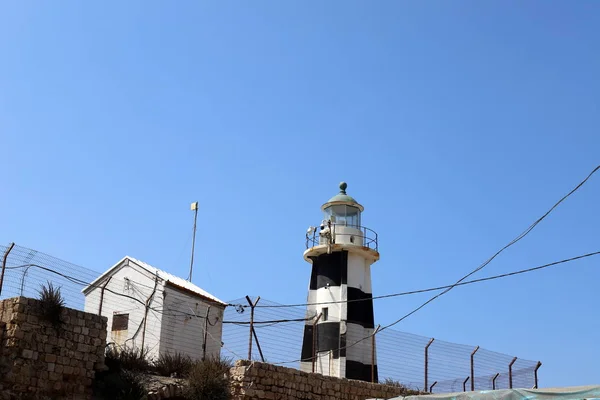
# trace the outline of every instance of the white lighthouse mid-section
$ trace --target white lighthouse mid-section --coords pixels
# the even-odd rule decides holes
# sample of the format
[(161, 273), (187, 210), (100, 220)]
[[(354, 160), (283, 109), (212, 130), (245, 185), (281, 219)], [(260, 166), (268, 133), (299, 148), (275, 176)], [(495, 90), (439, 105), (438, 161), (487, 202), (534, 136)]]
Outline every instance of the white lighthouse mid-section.
[(377, 233), (361, 225), (361, 217), (364, 207), (346, 193), (347, 183), (341, 182), (339, 193), (322, 206), (324, 217), (319, 227), (308, 229), (306, 236), (306, 248), (304, 259), (312, 264), (312, 269), (308, 291), (307, 321), (305, 326), (301, 357), (301, 370), (308, 372), (314, 372), (337, 377), (377, 382), (377, 366), (374, 342), (371, 337), (374, 330), (374, 320), (370, 266), (379, 259)]

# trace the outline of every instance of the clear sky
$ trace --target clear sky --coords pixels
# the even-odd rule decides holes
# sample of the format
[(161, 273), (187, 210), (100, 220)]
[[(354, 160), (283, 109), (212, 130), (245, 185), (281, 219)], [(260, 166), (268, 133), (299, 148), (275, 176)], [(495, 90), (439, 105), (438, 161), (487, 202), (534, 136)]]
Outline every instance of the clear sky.
[[(251, 294), (282, 303), (304, 302), (311, 268), (302, 258), (305, 228), (321, 221), (320, 205), (337, 192), (338, 181), (348, 181), (348, 193), (364, 204), (363, 224), (379, 232), (381, 259), (373, 268), (374, 295), (452, 283), (517, 235), (594, 168), (600, 159), (600, 3), (595, 1), (283, 1), (217, 1), (1, 2), (0, 11), (0, 243), (16, 242), (101, 272), (126, 254), (186, 277), (191, 243), (192, 200), (200, 203), (195, 282), (226, 301)], [(592, 258), (541, 272), (456, 289), (395, 327), (409, 332), (482, 347), (545, 363), (540, 372), (542, 386), (598, 383), (598, 286), (600, 258)], [(494, 261), (476, 277), (522, 269), (600, 249), (598, 242), (600, 175), (589, 182), (526, 238)], [(375, 302), (376, 323), (387, 324), (427, 298), (413, 296)]]

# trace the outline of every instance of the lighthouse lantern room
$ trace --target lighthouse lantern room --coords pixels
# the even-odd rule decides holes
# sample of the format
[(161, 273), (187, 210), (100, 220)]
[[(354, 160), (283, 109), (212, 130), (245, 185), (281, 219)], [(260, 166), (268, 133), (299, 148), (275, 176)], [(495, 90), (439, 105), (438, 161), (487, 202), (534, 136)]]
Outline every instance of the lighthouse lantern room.
[(361, 217), (364, 207), (346, 193), (347, 184), (343, 181), (340, 185), (340, 192), (322, 206), (324, 217), (319, 227), (310, 227), (306, 234), (306, 249), (304, 259), (312, 265), (308, 296), (307, 319), (304, 331), (301, 359), (301, 370), (308, 372), (314, 372), (336, 377), (377, 382), (377, 367), (374, 340), (370, 337), (374, 330), (374, 320), (370, 266), (379, 259), (377, 234), (362, 225)]

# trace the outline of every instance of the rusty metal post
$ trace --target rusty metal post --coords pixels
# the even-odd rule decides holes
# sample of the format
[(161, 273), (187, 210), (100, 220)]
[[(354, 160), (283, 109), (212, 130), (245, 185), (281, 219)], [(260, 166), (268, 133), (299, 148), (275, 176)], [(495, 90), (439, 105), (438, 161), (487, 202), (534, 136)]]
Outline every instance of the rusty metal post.
[(466, 385), (470, 378), (469, 375), (463, 382), (463, 392), (466, 392)]
[[(434, 341), (436, 339), (432, 338), (431, 338), (427, 345), (425, 346), (424, 371), (424, 386), (425, 390), (427, 390), (428, 384), (428, 350), (430, 346)], [(437, 383), (437, 381), (433, 384)]]
[(518, 357), (514, 357), (510, 363), (509, 366), (509, 388), (511, 389), (513, 388), (513, 384), (512, 367), (515, 362), (516, 362), (517, 358)]
[(202, 347), (203, 354), (202, 356), (202, 360), (203, 362), (206, 358), (207, 340), (209, 325), (209, 323), (208, 325), (210, 310), (211, 306), (207, 306), (207, 309), (204, 322), (203, 342)]
[(246, 296), (247, 301), (249, 304), (251, 308), (250, 321), (249, 344), (248, 351), (248, 360), (251, 361), (252, 353), (252, 343), (254, 327), (254, 309), (260, 299), (259, 295), (253, 304), (249, 296)]
[(317, 334), (317, 329), (316, 327), (318, 322), (322, 316), (321, 312), (317, 317), (315, 321), (313, 323), (313, 328), (312, 355), (312, 373), (316, 372), (315, 371), (316, 356), (316, 352), (317, 346), (316, 348)]
[(471, 352), (470, 361), (470, 375), (471, 387), (471, 391), (473, 391), (475, 390), (475, 386), (474, 367), (474, 357), (475, 353), (479, 350), (479, 346), (476, 346), (476, 347), (472, 353)]
[(538, 370), (542, 365), (542, 364), (539, 360), (535, 368), (534, 373), (534, 377), (535, 389), (538, 389)]
[(101, 316), (103, 307), (103, 303), (104, 293), (107, 286), (111, 280), (112, 278), (112, 276), (110, 276), (107, 281), (102, 287), (101, 289), (100, 302), (98, 311), (98, 315)]
[(433, 387), (439, 382), (435, 381), (430, 387), (429, 389), (429, 393), (432, 393)]
[(7, 260), (9, 254), (15, 245), (14, 241), (13, 243), (10, 244), (3, 257), (2, 268), (0, 275), (0, 295), (2, 292), (3, 282), (4, 278)]
[(371, 382), (375, 384), (375, 336), (376, 334), (379, 330), (381, 326), (379, 324), (374, 331), (371, 338), (372, 344), (371, 342), (372, 347), (371, 362)]
[(500, 373), (496, 373), (496, 374), (492, 380), (492, 384), (493, 388), (491, 389), (496, 390), (496, 379), (499, 377)]

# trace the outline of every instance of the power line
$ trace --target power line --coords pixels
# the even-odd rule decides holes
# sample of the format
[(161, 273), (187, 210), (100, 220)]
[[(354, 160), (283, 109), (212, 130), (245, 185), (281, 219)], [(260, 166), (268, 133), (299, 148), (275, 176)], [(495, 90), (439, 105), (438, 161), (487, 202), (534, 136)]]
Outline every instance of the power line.
[(586, 178), (582, 180), (579, 184), (557, 202), (544, 214), (533, 223), (524, 231), (514, 239), (495, 253), (495, 254), (478, 267), (462, 277), (454, 284), (450, 286), (442, 292), (437, 294), (410, 312), (392, 323), (381, 328), (378, 332), (380, 332), (390, 327), (395, 325), (417, 312), (428, 304), (445, 294), (457, 286), (463, 281), (487, 266), (494, 259), (505, 250), (515, 244), (526, 236), (542, 221), (552, 212), (565, 200), (569, 197), (585, 184), (592, 176), (595, 173), (600, 169), (600, 164), (590, 172)]
[[(499, 250), (481, 265), (465, 275), (453, 284), (448, 286), (445, 290), (437, 294), (426, 301), (419, 306), (395, 321), (368, 335), (351, 344), (339, 348), (338, 350), (346, 349), (352, 347), (393, 326), (399, 323), (420, 310), (430, 303), (434, 301), (438, 298), (447, 293), (455, 287), (458, 286), (466, 279), (484, 268), (500, 254), (507, 249), (525, 237), (542, 221), (564, 201), (580, 188), (600, 169), (600, 164), (591, 171), (585, 179), (584, 179), (568, 193), (558, 201), (545, 213), (520, 234)], [(301, 359), (287, 362), (279, 363), (280, 364), (290, 363), (302, 361)]]
[(535, 271), (566, 263), (600, 254), (600, 251), (590, 253), (538, 266), (530, 268), (497, 275), (488, 277), (471, 280), (452, 285), (448, 285), (416, 290), (376, 296), (370, 298), (366, 298), (347, 300), (312, 303), (283, 304), (256, 306), (256, 308), (286, 308), (308, 306), (314, 306), (334, 304), (359, 302), (364, 301), (375, 300), (417, 294), (446, 289), (453, 286), (461, 286), (503, 278), (517, 275)]

